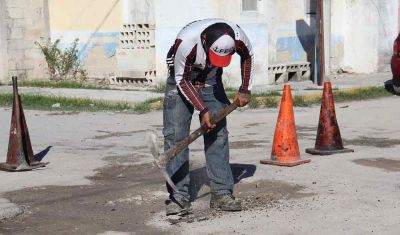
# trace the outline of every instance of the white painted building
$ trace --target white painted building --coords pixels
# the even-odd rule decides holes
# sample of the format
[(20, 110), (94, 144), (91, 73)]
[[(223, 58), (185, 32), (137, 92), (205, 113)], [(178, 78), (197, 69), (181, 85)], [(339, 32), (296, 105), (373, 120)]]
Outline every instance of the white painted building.
[[(125, 0), (122, 2), (124, 10), (123, 15), (125, 24), (134, 24), (138, 22), (154, 25), (154, 62), (153, 66), (156, 71), (158, 79), (162, 80), (166, 78), (167, 70), (165, 63), (166, 55), (180, 29), (192, 21), (205, 18), (224, 18), (235, 22), (240, 25), (251, 39), (255, 54), (255, 71), (256, 75), (254, 83), (261, 84), (267, 82), (268, 46), (267, 23), (267, 19), (264, 14), (264, 6), (262, 1), (254, 1), (255, 6), (248, 5), (248, 11), (243, 10), (242, 0), (225, 0), (221, 1), (211, 0), (193, 1), (171, 0), (167, 1), (159, 0)], [(239, 57), (235, 56), (230, 66), (224, 71), (224, 76), (227, 83), (232, 86), (238, 86), (240, 79), (240, 72)], [(134, 64), (124, 63), (127, 67), (120, 67), (120, 69), (130, 70), (135, 68)], [(153, 56), (152, 52), (153, 48), (149, 48), (150, 55)], [(148, 53), (143, 50), (143, 55)]]
[[(139, 22), (147, 20), (155, 25), (155, 68), (159, 77), (165, 76), (166, 70), (164, 63), (165, 55), (178, 31), (187, 23), (197, 19), (211, 17), (221, 17), (238, 23), (248, 35), (254, 47), (256, 64), (256, 75), (255, 84), (269, 84), (275, 82), (274, 78), (267, 78), (267, 68), (272, 65), (292, 63), (313, 62), (314, 52), (314, 40), (316, 28), (316, 0), (217, 0), (189, 1), (174, 0), (164, 1), (160, 0), (134, 1), (125, 0), (124, 15), (128, 21)], [(398, 32), (399, 6), (399, 0), (324, 0), (325, 40), (325, 52), (326, 70), (328, 74), (340, 71), (359, 73), (370, 73), (388, 70), (393, 41)], [(240, 72), (237, 59), (225, 72), (229, 84), (238, 85)]]
[[(316, 22), (315, 16), (316, 0), (161, 0), (18, 0), (20, 9), (30, 5), (22, 2), (33, 2), (46, 12), (47, 17), (38, 18), (48, 22), (42, 23), (50, 28), (43, 27), (43, 32), (35, 35), (48, 35), (54, 39), (61, 38), (66, 45), (76, 37), (80, 38), (81, 59), (88, 70), (89, 76), (103, 78), (118, 77), (150, 79), (154, 82), (163, 81), (166, 75), (165, 57), (179, 30), (188, 23), (198, 19), (214, 17), (230, 20), (240, 25), (250, 38), (255, 52), (255, 84), (261, 85), (275, 83), (276, 77), (268, 75), (268, 68), (275, 65), (300, 64), (314, 61), (314, 42)], [(398, 33), (399, 23), (399, 0), (324, 0), (325, 40), (326, 73), (335, 73), (340, 70), (357, 73), (370, 73), (388, 70), (393, 41)], [(13, 52), (18, 45), (10, 42), (13, 25), (8, 23), (16, 20), (27, 23), (17, 27), (28, 30), (31, 26), (24, 15), (12, 16), (13, 0), (8, 0), (0, 4), (0, 17), (7, 20), (0, 23), (0, 64), (8, 65), (0, 68), (1, 79), (5, 81), (12, 72), (13, 64), (17, 62)], [(232, 64), (225, 70), (224, 79), (229, 86), (236, 87), (240, 82), (240, 69), (237, 55)], [(22, 65), (26, 63), (20, 63), (17, 71), (25, 71)], [(40, 78), (27, 73), (26, 77), (30, 79)], [(33, 43), (38, 38), (26, 36)], [(33, 31), (21, 30), (26, 33)], [(30, 43), (24, 40), (25, 45)]]

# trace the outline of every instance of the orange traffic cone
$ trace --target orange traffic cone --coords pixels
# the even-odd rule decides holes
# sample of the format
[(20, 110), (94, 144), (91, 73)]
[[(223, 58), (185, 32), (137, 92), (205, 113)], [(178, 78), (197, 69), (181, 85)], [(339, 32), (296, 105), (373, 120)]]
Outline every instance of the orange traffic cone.
[(333, 154), (350, 152), (354, 152), (354, 150), (345, 148), (343, 146), (339, 128), (336, 118), (331, 83), (329, 82), (324, 82), (324, 88), (321, 103), (321, 107), (318, 127), (316, 140), (315, 144), (315, 148), (309, 148), (305, 150), (308, 153), (315, 155), (329, 155)]
[(9, 142), (7, 157), (6, 163), (0, 163), (0, 170), (9, 171), (26, 171), (30, 170), (47, 165), (49, 163), (41, 163), (34, 160), (34, 156), (30, 140), (29, 133), (26, 122), (22, 106), (20, 97), (18, 94), (17, 81), (17, 77), (12, 77), (13, 85), (13, 102), (11, 124)]
[(265, 164), (269, 164), (282, 166), (286, 166), (290, 167), (310, 162), (310, 160), (300, 160), (300, 156), (296, 130), (294, 118), (293, 105), (291, 92), (290, 85), (285, 85), (284, 88), (281, 101), (280, 109), (276, 126), (273, 143), (271, 156), (271, 160), (261, 160), (260, 163)]

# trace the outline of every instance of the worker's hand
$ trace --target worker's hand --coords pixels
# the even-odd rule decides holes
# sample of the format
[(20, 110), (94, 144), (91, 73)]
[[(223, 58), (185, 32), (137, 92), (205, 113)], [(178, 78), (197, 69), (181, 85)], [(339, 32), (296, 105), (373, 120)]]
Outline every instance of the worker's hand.
[(251, 94), (244, 93), (238, 92), (237, 92), (235, 96), (234, 101), (235, 102), (237, 103), (239, 107), (242, 107), (246, 105), (250, 102), (251, 98)]
[(204, 124), (208, 129), (207, 133), (208, 132), (212, 130), (212, 129), (216, 127), (216, 124), (213, 124), (211, 121), (212, 118), (210, 112), (207, 111), (207, 112), (202, 115), (201, 118), (201, 123), (202, 127)]

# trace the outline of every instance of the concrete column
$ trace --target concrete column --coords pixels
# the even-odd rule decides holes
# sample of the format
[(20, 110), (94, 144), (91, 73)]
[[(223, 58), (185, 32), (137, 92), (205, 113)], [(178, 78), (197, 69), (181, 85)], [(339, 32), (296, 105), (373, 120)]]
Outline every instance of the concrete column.
[(117, 76), (136, 78), (145, 78), (151, 82), (156, 78), (157, 70), (156, 72), (155, 49), (156, 45), (155, 40), (155, 35), (154, 0), (125, 0), (121, 2), (123, 25), (121, 25), (123, 36), (120, 36), (121, 43), (117, 52), (117, 61), (118, 65)]
[(122, 19), (123, 23), (126, 23), (131, 22), (131, 14), (130, 16), (131, 8), (131, 0), (122, 0), (122, 5), (121, 3), (122, 11)]
[(147, 23), (154, 24), (155, 20), (154, 15), (154, 0), (123, 0), (121, 6), (123, 7), (122, 11), (123, 15), (123, 22), (126, 23), (133, 23), (131, 22), (140, 23)]
[(397, 36), (398, 32), (398, 26), (396, 25), (398, 22), (398, 9), (399, 5), (398, 1), (386, 0), (379, 0), (376, 5), (376, 10), (378, 13), (379, 20), (378, 37), (378, 71), (390, 71), (390, 67), (389, 62), (392, 55), (393, 42)]
[(5, 12), (6, 10), (5, 1), (0, 1), (0, 81), (3, 81), (7, 79), (8, 71), (7, 50), (7, 29), (5, 21)]
[(331, 36), (331, 0), (324, 0), (323, 4), (324, 6), (324, 10), (323, 8), (324, 14), (324, 45), (325, 65), (325, 74), (328, 75), (330, 74), (330, 67), (331, 69), (330, 62), (330, 57), (331, 53), (330, 52), (330, 48), (331, 40), (330, 42)]
[(39, 41), (41, 37), (45, 38), (49, 37), (48, 0), (9, 0), (5, 1), (0, 1), (4, 4), (1, 8), (4, 12), (5, 20), (7, 51), (8, 54), (6, 58), (9, 76), (14, 75), (18, 76), (21, 79), (42, 79), (46, 77), (46, 64), (44, 57), (39, 48), (35, 45), (35, 41)]
[(398, 22), (397, 20), (397, 28), (399, 33), (400, 31), (400, 0), (398, 0), (397, 4), (398, 3), (397, 18)]

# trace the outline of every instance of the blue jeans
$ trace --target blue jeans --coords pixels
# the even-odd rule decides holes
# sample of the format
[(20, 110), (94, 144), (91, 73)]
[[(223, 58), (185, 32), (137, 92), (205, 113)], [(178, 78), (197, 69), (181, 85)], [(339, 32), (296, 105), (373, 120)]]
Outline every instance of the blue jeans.
[[(203, 136), (204, 140), (204, 148), (206, 159), (206, 167), (208, 176), (210, 180), (210, 186), (213, 193), (219, 194), (232, 193), (234, 183), (232, 173), (229, 162), (229, 155), (228, 132), (226, 126), (226, 120), (225, 118), (217, 124), (216, 128)], [(163, 119), (164, 151), (166, 151), (178, 142), (182, 140), (190, 134), (190, 126), (194, 109), (192, 105), (186, 100), (177, 87), (173, 77), (169, 77), (167, 80), (163, 111)], [(167, 185), (168, 192), (170, 193), (170, 197), (177, 199), (190, 200), (189, 189), (190, 182), (189, 175), (189, 148), (186, 148), (168, 163), (166, 170), (177, 187), (178, 191), (174, 193), (172, 189)], [(229, 104), (228, 100), (221, 82), (216, 85), (197, 89), (198, 92), (208, 108), (213, 116)]]

